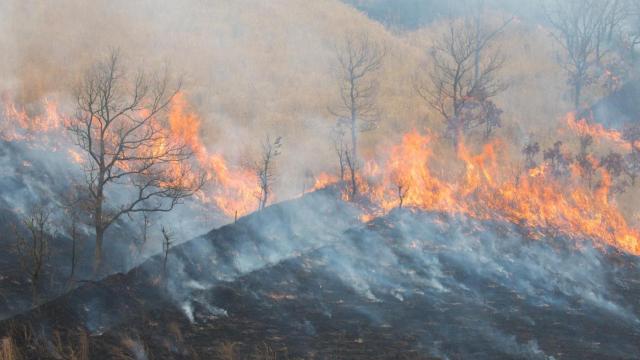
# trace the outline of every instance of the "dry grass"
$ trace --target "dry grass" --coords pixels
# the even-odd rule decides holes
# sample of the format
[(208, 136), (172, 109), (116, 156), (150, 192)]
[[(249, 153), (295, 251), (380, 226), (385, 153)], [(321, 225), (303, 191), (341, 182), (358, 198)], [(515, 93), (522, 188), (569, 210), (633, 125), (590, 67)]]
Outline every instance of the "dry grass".
[(5, 337), (0, 340), (0, 360), (18, 360), (22, 359), (19, 351), (14, 342), (12, 337)]
[(235, 342), (225, 341), (217, 346), (216, 351), (217, 356), (222, 360), (239, 360), (240, 358), (237, 354), (235, 348), (238, 344)]

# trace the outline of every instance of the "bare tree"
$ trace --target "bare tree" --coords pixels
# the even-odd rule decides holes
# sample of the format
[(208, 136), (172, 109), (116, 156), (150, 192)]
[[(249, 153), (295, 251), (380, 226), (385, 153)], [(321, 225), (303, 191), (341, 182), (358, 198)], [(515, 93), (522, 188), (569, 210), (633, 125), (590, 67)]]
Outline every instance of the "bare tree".
[(346, 146), (343, 153), (344, 162), (349, 173), (349, 184), (348, 188), (349, 192), (349, 196), (348, 197), (350, 201), (354, 201), (358, 193), (357, 173), (360, 167), (360, 163), (357, 159), (353, 158), (353, 153), (349, 147), (350, 146)]
[(70, 262), (70, 270), (68, 283), (70, 287), (73, 282), (78, 263), (79, 263), (80, 259), (79, 255), (81, 250), (83, 237), (81, 234), (81, 227), (83, 223), (82, 214), (87, 210), (83, 207), (85, 202), (83, 198), (82, 199), (76, 191), (79, 190), (78, 186), (74, 184), (69, 191), (60, 195), (61, 201), (61, 206), (65, 216), (61, 226), (65, 231), (71, 241)]
[[(382, 66), (386, 51), (384, 47), (369, 38), (367, 34), (356, 35), (350, 34), (345, 36), (344, 43), (336, 48), (336, 54), (339, 66), (340, 103), (334, 108), (330, 108), (331, 113), (338, 117), (340, 123), (345, 125), (349, 130), (351, 138), (350, 151), (350, 159), (357, 162), (358, 132), (372, 130), (375, 126), (378, 119), (378, 112), (375, 105), (378, 91), (378, 83), (375, 78), (375, 74)], [(357, 187), (352, 190), (357, 192)]]
[(345, 132), (343, 127), (339, 123), (331, 130), (331, 139), (333, 144), (334, 150), (338, 158), (339, 172), (341, 181), (345, 181), (345, 174), (346, 166), (345, 153), (347, 146), (345, 143)]
[(174, 241), (173, 239), (174, 237), (173, 233), (169, 230), (162, 226), (161, 230), (163, 238), (163, 276), (166, 280), (167, 270), (167, 265), (168, 255)]
[[(511, 20), (506, 21), (496, 29), (489, 30), (468, 18), (449, 21), (446, 33), (434, 44), (431, 53), (432, 61), (430, 70), (426, 69), (427, 77), (418, 76), (414, 84), (416, 91), (426, 102), (431, 107), (443, 117), (447, 125), (447, 132), (456, 147), (460, 136), (470, 129), (488, 121), (486, 131), (487, 137), (499, 123), (499, 113), (495, 107), (485, 106), (489, 99), (507, 89), (507, 84), (498, 79), (498, 73), (505, 63), (505, 58), (499, 49), (491, 46), (493, 41), (503, 30)], [(491, 110), (490, 119), (480, 110)]]
[(140, 259), (144, 250), (144, 248), (148, 242), (149, 234), (149, 230), (151, 226), (151, 221), (150, 214), (146, 212), (142, 212), (142, 221), (140, 225), (140, 236), (135, 238), (134, 243), (136, 250), (136, 260)]
[[(170, 136), (162, 122), (164, 111), (179, 89), (179, 85), (171, 88), (168, 74), (148, 76), (142, 72), (132, 75), (127, 74), (121, 65), (118, 52), (114, 51), (103, 61), (96, 64), (86, 75), (76, 90), (77, 107), (78, 113), (69, 128), (77, 144), (86, 155), (87, 160), (84, 170), (95, 232), (95, 270), (99, 270), (102, 263), (102, 252), (105, 230), (124, 215), (141, 212), (169, 212), (183, 199), (192, 195), (203, 185), (204, 176), (194, 175), (189, 162), (192, 153), (185, 143)], [(114, 196), (117, 189), (131, 189), (129, 196)]]
[(17, 225), (14, 224), (14, 231), (16, 238), (16, 250), (23, 270), (29, 277), (32, 289), (33, 304), (36, 304), (38, 300), (38, 293), (39, 285), (44, 269), (45, 264), (50, 254), (50, 242), (52, 238), (52, 228), (50, 220), (50, 210), (43, 206), (36, 206), (31, 209), (29, 214), (24, 217), (22, 224), (27, 232), (19, 230)]
[(393, 182), (396, 188), (396, 194), (398, 198), (398, 209), (402, 209), (404, 202), (405, 199), (409, 191), (410, 187), (402, 180), (398, 177), (396, 177)]
[(70, 209), (66, 211), (68, 219), (68, 234), (72, 243), (70, 258), (70, 266), (69, 283), (72, 284), (76, 270), (77, 265), (79, 261), (80, 242), (79, 219), (77, 212)]
[(564, 50), (565, 55), (561, 60), (561, 64), (568, 76), (568, 82), (572, 87), (574, 108), (579, 109), (581, 98), (584, 88), (592, 84), (595, 76), (594, 70), (602, 64), (603, 58), (608, 52), (604, 45), (609, 41), (622, 22), (626, 13), (622, 0), (553, 0), (553, 6), (546, 11), (548, 20), (554, 29), (551, 34)]
[(275, 168), (275, 158), (280, 155), (282, 144), (282, 136), (277, 136), (273, 142), (268, 134), (262, 144), (261, 154), (259, 159), (250, 164), (251, 170), (256, 174), (260, 191), (257, 195), (259, 202), (259, 211), (263, 210), (266, 206), (270, 197), (272, 184), (276, 177)]

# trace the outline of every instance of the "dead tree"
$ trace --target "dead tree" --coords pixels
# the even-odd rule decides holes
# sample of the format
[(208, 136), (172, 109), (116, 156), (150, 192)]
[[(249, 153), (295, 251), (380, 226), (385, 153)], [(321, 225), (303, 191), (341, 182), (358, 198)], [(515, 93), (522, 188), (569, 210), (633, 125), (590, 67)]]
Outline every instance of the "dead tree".
[(625, 12), (621, 0), (554, 0), (553, 6), (546, 11), (548, 21), (554, 29), (551, 33), (557, 42), (564, 50), (564, 55), (561, 60), (561, 64), (568, 76), (568, 82), (572, 87), (572, 96), (574, 108), (579, 108), (583, 91), (586, 87), (592, 84), (595, 76), (594, 72), (596, 68), (602, 64), (603, 58), (608, 52), (604, 45), (606, 41), (611, 39), (614, 33), (621, 23)]
[(39, 284), (43, 274), (45, 265), (50, 253), (50, 242), (52, 238), (52, 227), (50, 221), (50, 210), (43, 206), (36, 206), (26, 215), (22, 221), (22, 225), (26, 231), (22, 231), (14, 223), (14, 231), (16, 239), (16, 249), (22, 269), (29, 277), (32, 290), (32, 295), (33, 303), (36, 304), (38, 300), (38, 294)]
[[(381, 69), (386, 52), (384, 47), (372, 40), (365, 34), (354, 35), (350, 34), (345, 36), (344, 43), (336, 48), (336, 55), (339, 65), (338, 74), (340, 98), (339, 104), (335, 107), (330, 108), (330, 112), (339, 119), (340, 123), (348, 128), (352, 142), (349, 147), (351, 152), (350, 157), (353, 162), (357, 162), (358, 133), (374, 129), (378, 118), (378, 112), (375, 105), (378, 91), (378, 83), (375, 78), (375, 74)], [(357, 186), (352, 189), (357, 194)], [(352, 178), (352, 184), (356, 179)]]
[(268, 135), (262, 143), (260, 158), (252, 163), (250, 166), (252, 171), (256, 174), (258, 180), (259, 192), (257, 195), (259, 202), (259, 211), (263, 210), (267, 204), (271, 194), (272, 184), (275, 180), (276, 176), (274, 159), (281, 154), (282, 140), (282, 136), (277, 136), (275, 140), (272, 141)]
[[(69, 128), (77, 144), (86, 155), (87, 162), (84, 168), (89, 205), (95, 231), (95, 272), (101, 268), (104, 233), (110, 226), (124, 215), (142, 212), (169, 212), (185, 198), (194, 194), (203, 185), (204, 177), (195, 174), (189, 164), (192, 153), (186, 143), (169, 135), (165, 125), (164, 111), (179, 89), (179, 85), (171, 87), (169, 77), (166, 72), (163, 76), (147, 76), (142, 72), (127, 74), (121, 65), (118, 52), (114, 51), (103, 61), (96, 64), (86, 75), (76, 90), (77, 114)], [(124, 199), (123, 190), (127, 192), (128, 199)], [(120, 196), (113, 196), (117, 190)]]
[(61, 194), (61, 206), (66, 218), (61, 225), (71, 241), (70, 262), (70, 270), (68, 282), (70, 286), (72, 285), (77, 267), (80, 260), (79, 255), (82, 245), (81, 227), (83, 223), (81, 214), (87, 210), (83, 207), (84, 203), (83, 199), (79, 197), (77, 193), (78, 187), (74, 185), (68, 193)]
[(136, 259), (140, 259), (144, 250), (144, 248), (148, 242), (149, 234), (149, 230), (151, 226), (151, 221), (149, 213), (144, 212), (142, 215), (142, 219), (139, 238), (134, 243), (136, 250)]
[(72, 283), (75, 273), (79, 258), (78, 254), (80, 250), (80, 242), (79, 225), (78, 216), (76, 212), (70, 211), (68, 214), (69, 220), (68, 229), (68, 233), (72, 243), (72, 247), (70, 257), (70, 266), (69, 283)]
[(163, 276), (166, 280), (167, 271), (167, 267), (168, 255), (174, 241), (173, 239), (174, 237), (173, 233), (167, 229), (163, 225), (161, 229), (163, 238), (163, 242), (162, 246), (163, 250)]
[(347, 147), (345, 143), (345, 132), (343, 127), (338, 123), (331, 131), (331, 139), (333, 146), (335, 152), (338, 158), (338, 160), (340, 179), (343, 183), (345, 180), (345, 172), (346, 168), (345, 153)]
[(346, 146), (343, 153), (344, 162), (349, 173), (349, 201), (354, 201), (358, 193), (357, 173), (359, 169), (359, 161), (353, 157), (353, 153), (350, 148)]
[(398, 178), (394, 179), (394, 181), (396, 189), (396, 194), (398, 198), (398, 209), (402, 209), (404, 202), (405, 199), (408, 193), (410, 188), (409, 187), (404, 181)]
[[(416, 92), (427, 104), (441, 115), (446, 123), (447, 132), (456, 147), (461, 136), (475, 126), (483, 124), (486, 117), (477, 110), (489, 109), (484, 104), (507, 88), (507, 84), (498, 79), (498, 73), (505, 63), (505, 58), (500, 50), (492, 45), (497, 35), (501, 33), (511, 20), (506, 21), (499, 27), (493, 30), (488, 30), (467, 18), (450, 21), (446, 32), (436, 42), (431, 52), (431, 69), (421, 69), (427, 76), (418, 75), (414, 84)], [(492, 116), (486, 130), (489, 135), (495, 126), (500, 124), (496, 120), (500, 114), (491, 107)]]

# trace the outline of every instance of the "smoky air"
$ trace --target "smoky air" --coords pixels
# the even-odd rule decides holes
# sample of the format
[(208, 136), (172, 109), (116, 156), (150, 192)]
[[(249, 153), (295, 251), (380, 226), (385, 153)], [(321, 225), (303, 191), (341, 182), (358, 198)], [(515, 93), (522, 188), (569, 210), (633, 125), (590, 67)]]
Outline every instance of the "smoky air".
[(392, 0), (345, 0), (93, 1), (63, 0), (47, 2), (8, 0), (0, 3), (0, 348), (2, 360), (53, 359), (640, 359), (640, 94), (639, 72), (640, 1), (634, 0)]

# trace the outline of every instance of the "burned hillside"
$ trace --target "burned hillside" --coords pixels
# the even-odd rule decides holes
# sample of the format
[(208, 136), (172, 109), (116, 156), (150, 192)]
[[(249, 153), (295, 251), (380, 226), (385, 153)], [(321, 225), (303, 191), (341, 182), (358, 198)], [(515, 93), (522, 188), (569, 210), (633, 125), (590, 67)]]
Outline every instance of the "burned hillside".
[(405, 0), (137, 1), (116, 0), (36, 2), (9, 0), (0, 3), (0, 247), (0, 359), (441, 359), (639, 359), (640, 127), (637, 108), (640, 31), (640, 0), (467, 0), (448, 2)]
[[(524, 358), (539, 359), (586, 357), (618, 359), (636, 356), (640, 328), (637, 315), (640, 308), (637, 260), (612, 248), (598, 249), (587, 239), (569, 239), (543, 229), (529, 230), (499, 221), (482, 221), (440, 213), (427, 213), (406, 208), (362, 225), (357, 220), (357, 212), (340, 202), (332, 201), (323, 194), (312, 194), (302, 199), (275, 206), (179, 246), (171, 255), (166, 278), (162, 278), (162, 260), (157, 256), (125, 275), (116, 275), (84, 286), (40, 308), (3, 323), (4, 330), (21, 334), (20, 325), (29, 324), (31, 356), (43, 356), (38, 351), (54, 346), (52, 333), (68, 342), (71, 350), (82, 332), (88, 336), (90, 358), (110, 358), (120, 352), (133, 355), (138, 347), (149, 358), (214, 358), (258, 356), (292, 358)], [(240, 259), (244, 257), (255, 259), (249, 269)], [(219, 272), (207, 272), (213, 262)], [(320, 230), (331, 226), (331, 235)], [(27, 341), (17, 336), (15, 342)]]

